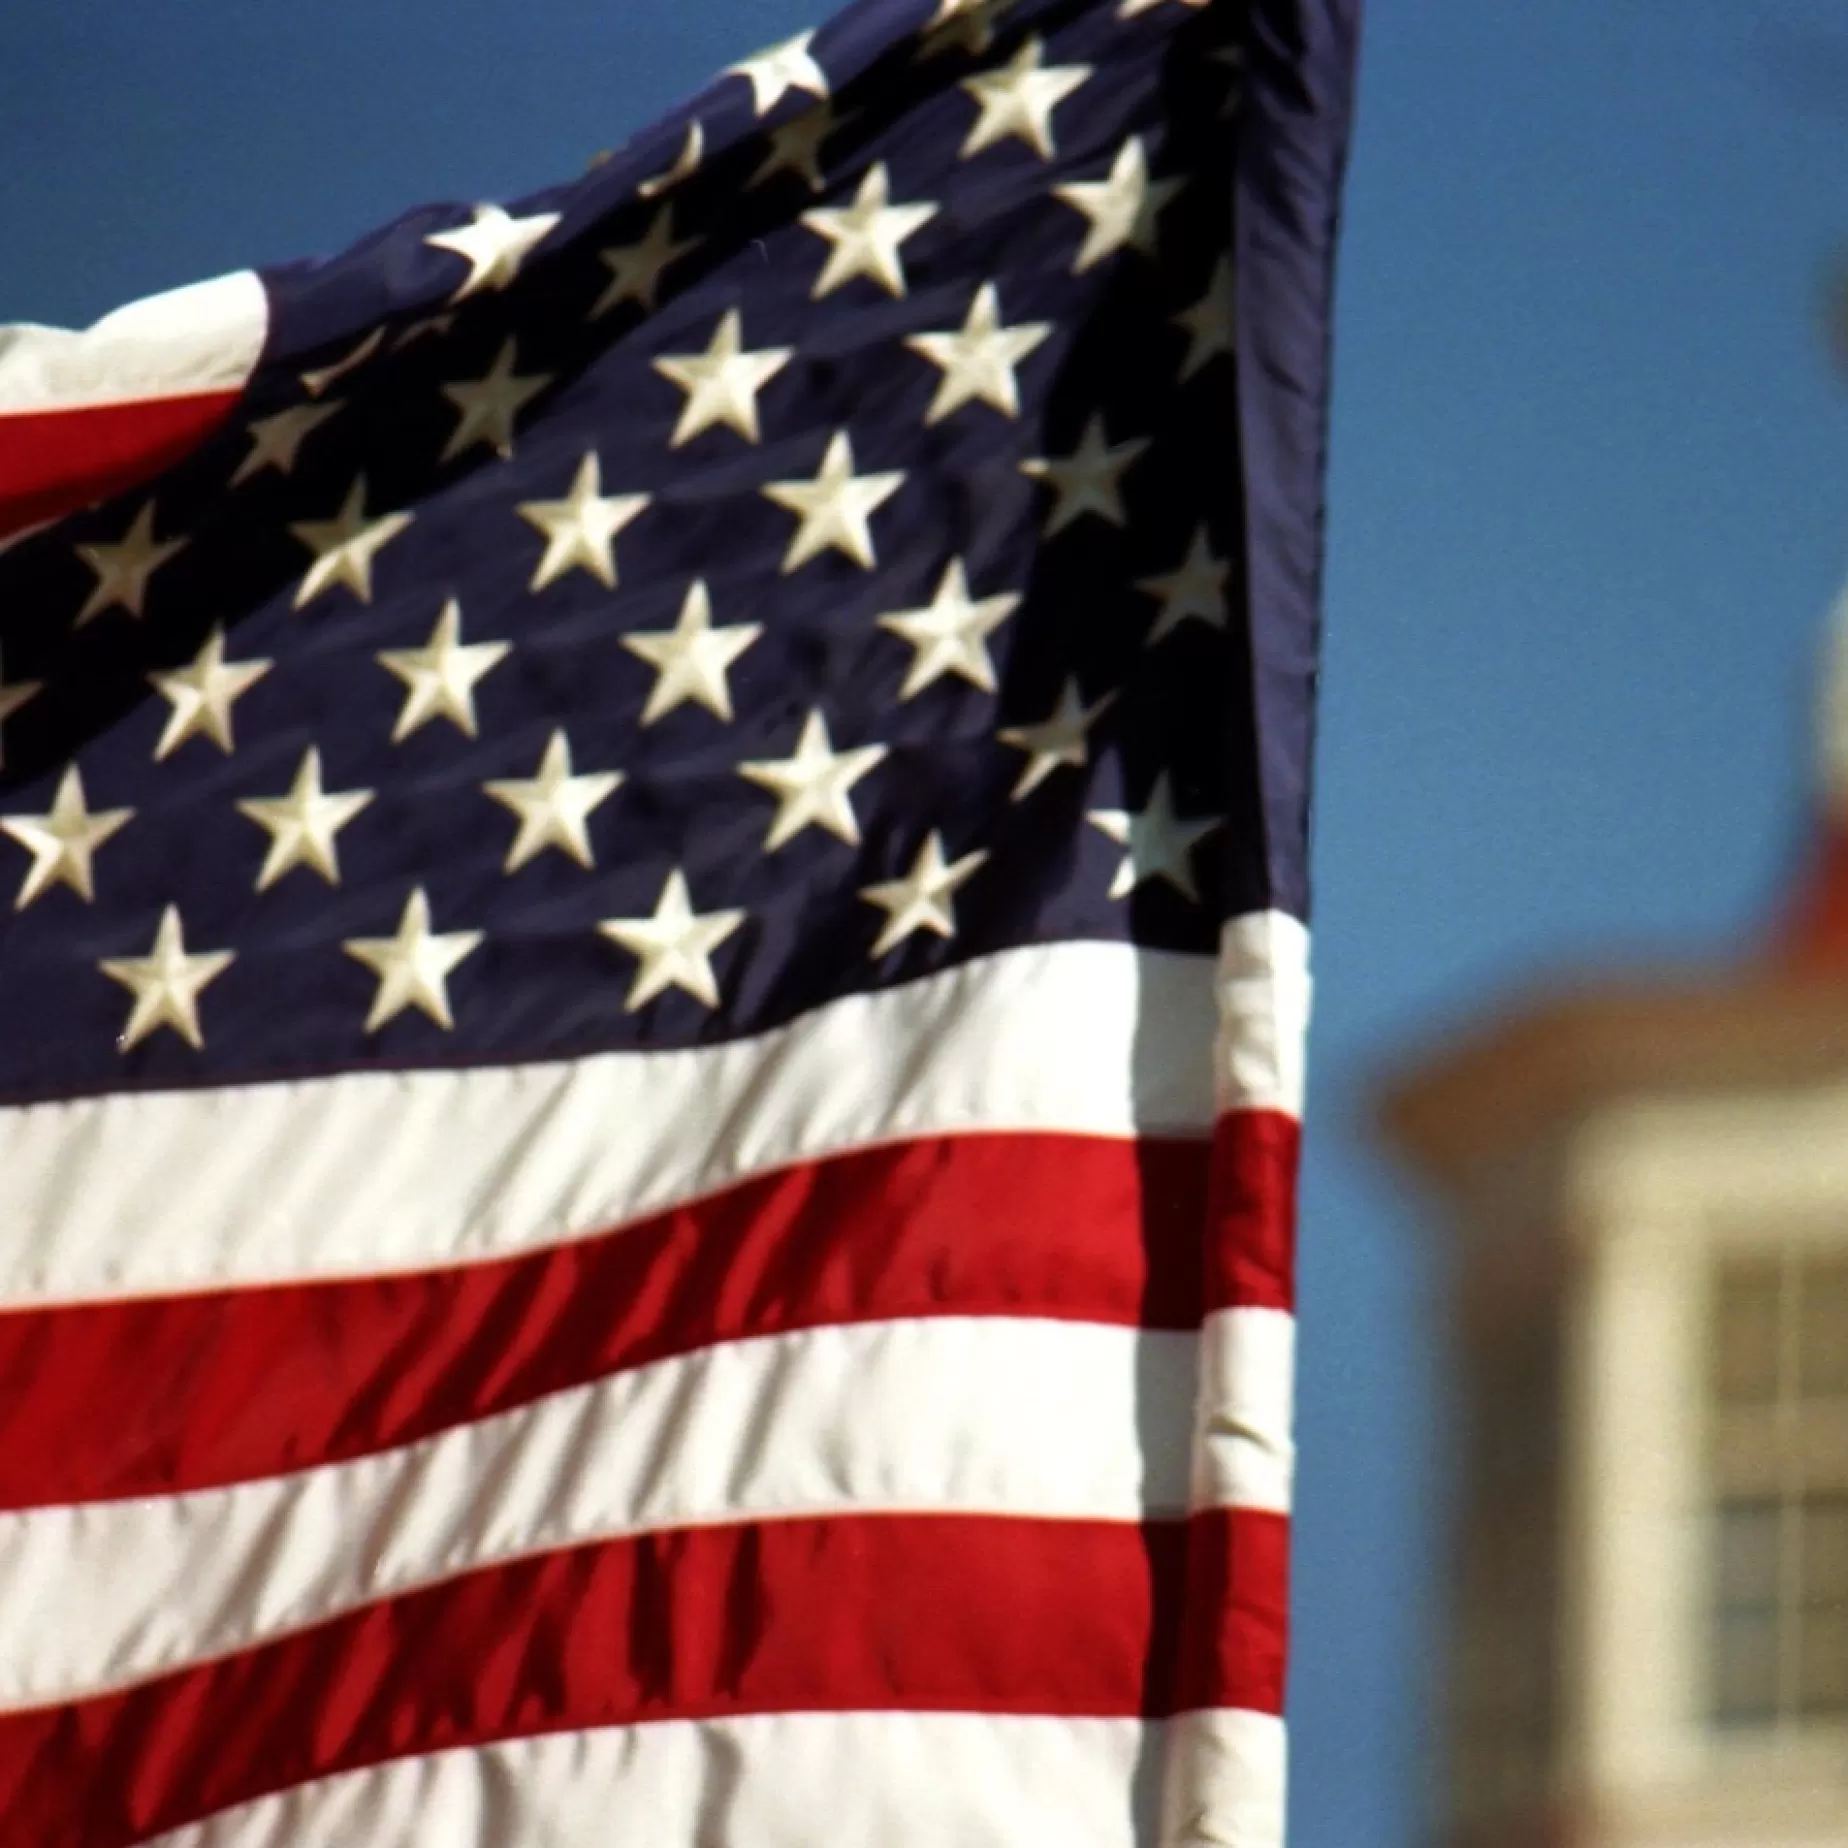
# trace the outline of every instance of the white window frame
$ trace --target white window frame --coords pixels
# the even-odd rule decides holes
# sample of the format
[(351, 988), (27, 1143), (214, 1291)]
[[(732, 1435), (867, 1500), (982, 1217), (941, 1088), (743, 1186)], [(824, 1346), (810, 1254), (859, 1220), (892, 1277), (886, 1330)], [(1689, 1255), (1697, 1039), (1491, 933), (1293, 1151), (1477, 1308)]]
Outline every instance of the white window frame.
[(1848, 1724), (1826, 1721), (1734, 1734), (1711, 1724), (1708, 1649), (1712, 1527), (1706, 1415), (1710, 1291), (1716, 1259), (1809, 1244), (1832, 1250), (1848, 1246), (1848, 1082), (1777, 1094), (1640, 1100), (1607, 1111), (1581, 1130), (1568, 1157), (1567, 1231), (1578, 1258), (1567, 1308), (1567, 1709), (1563, 1731), (1566, 1783), (1617, 1808), (1702, 1796), (1725, 1808), (1747, 1787), (1774, 1777), (1788, 1797), (1812, 1789), (1818, 1802), (1848, 1819)]

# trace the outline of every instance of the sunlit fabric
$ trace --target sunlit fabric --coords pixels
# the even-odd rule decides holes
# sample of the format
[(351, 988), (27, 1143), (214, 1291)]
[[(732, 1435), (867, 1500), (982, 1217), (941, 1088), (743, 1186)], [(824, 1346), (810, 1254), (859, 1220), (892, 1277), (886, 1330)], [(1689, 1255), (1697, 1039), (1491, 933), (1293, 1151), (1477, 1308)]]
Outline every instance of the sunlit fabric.
[(1282, 1831), (1296, 1160), (1308, 991), (1305, 858), (1331, 260), (1354, 28), (1346, 0), (864, 0), (824, 27), (748, 60), (572, 185), (510, 205), (433, 205), (332, 258), (177, 290), (83, 330), (0, 329), (0, 1484), (0, 1840), (51, 1848), (588, 1848), (1280, 1844)]

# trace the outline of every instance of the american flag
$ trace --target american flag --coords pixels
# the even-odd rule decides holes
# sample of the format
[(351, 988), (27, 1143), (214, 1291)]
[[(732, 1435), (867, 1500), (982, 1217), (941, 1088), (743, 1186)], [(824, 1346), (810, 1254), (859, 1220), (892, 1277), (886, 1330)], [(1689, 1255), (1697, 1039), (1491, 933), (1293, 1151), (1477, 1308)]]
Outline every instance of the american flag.
[(518, 203), (420, 209), (333, 259), (232, 276), (135, 304), (85, 331), (0, 331), (0, 1248), (0, 1843), (45, 1848), (895, 1848), (1280, 1842), (1297, 1113), (1307, 996), (1304, 869), (1330, 259), (1355, 27), (1349, 0), (871, 0), (749, 60), (573, 184)]

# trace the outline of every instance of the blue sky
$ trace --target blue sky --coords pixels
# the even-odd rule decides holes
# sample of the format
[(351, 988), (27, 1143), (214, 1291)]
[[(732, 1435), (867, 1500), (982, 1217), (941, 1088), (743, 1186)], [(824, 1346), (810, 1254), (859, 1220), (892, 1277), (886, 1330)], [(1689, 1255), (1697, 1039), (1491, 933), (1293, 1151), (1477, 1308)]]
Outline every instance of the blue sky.
[[(1508, 990), (1588, 961), (1738, 953), (1760, 926), (1802, 842), (1812, 668), (1822, 613), (1847, 565), (1848, 420), (1817, 329), (1822, 276), (1848, 232), (1848, 20), (1831, 0), (1377, 0), (1369, 25), (1341, 275), (1323, 739), (1317, 779), (1318, 1001), (1306, 1173), (1294, 1848), (1411, 1848), (1420, 1810), (1442, 1485), (1439, 1294), (1444, 1245), (1365, 1147), (1364, 1090), (1400, 1045)], [(334, 248), (414, 202), (506, 196), (571, 174), (735, 56), (818, 17), (813, 0), (335, 0), (0, 3), (0, 318), (80, 322), (129, 297), (228, 268)]]

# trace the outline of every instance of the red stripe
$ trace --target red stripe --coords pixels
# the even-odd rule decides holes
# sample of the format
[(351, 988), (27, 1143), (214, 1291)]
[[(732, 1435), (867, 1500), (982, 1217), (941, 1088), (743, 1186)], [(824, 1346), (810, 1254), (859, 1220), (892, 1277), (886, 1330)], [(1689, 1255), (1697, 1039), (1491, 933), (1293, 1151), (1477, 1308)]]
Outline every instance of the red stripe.
[[(1175, 1329), (1197, 1328), (1208, 1152), (1205, 1142), (1126, 1142), (1070, 1136), (993, 1135), (912, 1142), (795, 1167), (598, 1238), (490, 1264), (400, 1277), (19, 1312), (0, 1316), (0, 1507), (76, 1502), (214, 1486), (357, 1456), (530, 1402), (613, 1371), (728, 1339), (828, 1324), (924, 1315), (1026, 1315)], [(124, 1380), (158, 1381), (158, 1390), (125, 1391)]]
[(221, 392), (180, 397), (0, 415), (0, 536), (62, 516), (150, 478), (196, 447), (237, 406), (241, 393)]
[[(531, 1734), (642, 1722), (775, 1711), (892, 1709), (1160, 1717), (1174, 1709), (1186, 1527), (891, 1515), (690, 1529), (557, 1553), (478, 1573), (368, 1608), (266, 1646), (86, 1702), (0, 1716), (0, 1838), (46, 1848), (113, 1848), (273, 1791), (391, 1759)], [(1279, 1693), (1262, 1652), (1232, 1652), (1220, 1666), (1249, 1680), (1187, 1687), (1188, 1701), (1278, 1710)], [(1237, 1547), (1246, 1517), (1215, 1517)]]
[[(1180, 1668), (1177, 1707), (1186, 1710), (1239, 1704), (1282, 1713), (1289, 1630), (1289, 1517), (1268, 1511), (1214, 1509), (1197, 1513), (1192, 1523), (1185, 1598), (1185, 1653)], [(1208, 1310), (1255, 1308), (1294, 1312), (1300, 1125), (1295, 1118), (1273, 1110), (1230, 1112), (1214, 1125), (1204, 1291)]]
[[(1290, 1526), (1286, 1515), (1261, 1510), (1213, 1509), (1196, 1512), (1189, 1524), (1186, 1607), (1191, 1617), (1185, 1628), (1173, 1708), (1180, 1710), (1229, 1706), (1253, 1707), (1269, 1713), (1282, 1713), (1287, 1658)], [(1203, 1623), (1194, 1613), (1210, 1613)]]
[(1239, 1306), (1294, 1311), (1298, 1173), (1302, 1132), (1296, 1119), (1278, 1111), (1250, 1110), (1225, 1114), (1215, 1126), (1211, 1156), (1210, 1235), (1207, 1245), (1205, 1289), (1207, 1311)]

